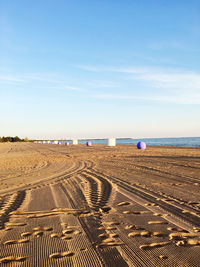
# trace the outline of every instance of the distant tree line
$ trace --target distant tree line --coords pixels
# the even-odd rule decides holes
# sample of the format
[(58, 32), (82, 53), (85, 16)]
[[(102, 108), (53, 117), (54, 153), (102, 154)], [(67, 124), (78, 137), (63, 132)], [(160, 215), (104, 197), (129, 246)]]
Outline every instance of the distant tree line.
[(0, 137), (0, 142), (28, 142), (29, 141), (28, 138), (22, 139), (21, 140), (18, 136), (12, 137), (8, 136), (6, 137), (2, 136), (4, 137)]

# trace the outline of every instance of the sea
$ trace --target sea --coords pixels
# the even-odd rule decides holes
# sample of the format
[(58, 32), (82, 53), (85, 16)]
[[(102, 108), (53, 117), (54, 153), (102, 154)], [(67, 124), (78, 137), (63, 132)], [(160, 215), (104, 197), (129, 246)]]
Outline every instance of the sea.
[[(186, 147), (200, 147), (200, 137), (180, 137), (178, 138), (143, 138), (139, 139), (127, 138), (117, 138), (116, 140), (116, 144), (123, 145), (135, 145), (140, 141), (141, 141), (145, 142), (147, 146), (167, 146)], [(83, 144), (84, 144), (88, 141), (91, 141), (93, 145), (94, 144), (107, 144), (107, 139), (85, 139), (83, 140), (78, 140), (78, 143)], [(63, 142), (67, 141), (71, 144), (71, 140), (63, 140), (60, 142), (65, 143)]]

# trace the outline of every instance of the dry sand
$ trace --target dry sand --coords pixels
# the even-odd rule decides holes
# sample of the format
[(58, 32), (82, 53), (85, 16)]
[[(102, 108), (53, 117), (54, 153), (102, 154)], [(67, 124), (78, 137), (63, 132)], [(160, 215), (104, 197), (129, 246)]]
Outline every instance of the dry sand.
[(0, 144), (0, 266), (115, 266), (200, 266), (200, 148), (149, 147), (146, 151), (137, 150), (135, 146), (125, 146), (109, 147), (102, 145), (96, 145), (89, 147), (82, 145), (72, 146), (23, 143), (15, 144)]

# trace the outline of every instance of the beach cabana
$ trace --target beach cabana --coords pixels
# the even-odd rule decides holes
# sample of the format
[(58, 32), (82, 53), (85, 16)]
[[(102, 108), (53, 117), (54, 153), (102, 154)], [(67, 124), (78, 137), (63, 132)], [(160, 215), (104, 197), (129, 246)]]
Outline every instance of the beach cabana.
[(78, 140), (77, 139), (73, 139), (72, 142), (73, 145), (77, 145), (78, 144)]
[(109, 138), (108, 141), (108, 146), (116, 146), (116, 139), (114, 138)]

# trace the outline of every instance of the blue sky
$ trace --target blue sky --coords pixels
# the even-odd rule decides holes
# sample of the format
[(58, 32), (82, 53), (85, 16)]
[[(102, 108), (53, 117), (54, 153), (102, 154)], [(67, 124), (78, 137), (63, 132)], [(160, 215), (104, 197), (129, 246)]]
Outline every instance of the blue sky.
[(61, 0), (57, 1), (51, 0), (35, 1), (0, 0), (0, 136), (7, 135), (18, 135), (22, 137), (37, 138), (83, 138), (126, 137), (157, 137), (200, 136), (200, 1), (189, 0), (144, 0), (114, 0)]

